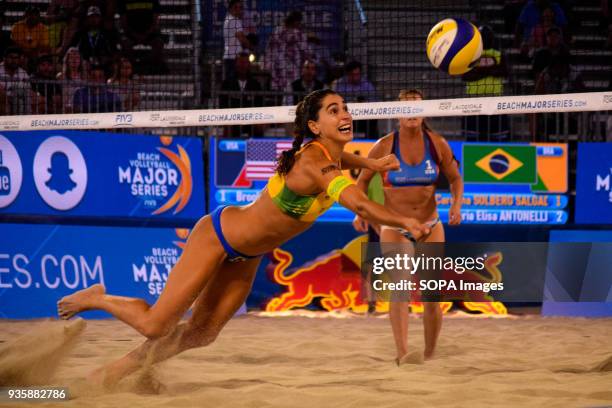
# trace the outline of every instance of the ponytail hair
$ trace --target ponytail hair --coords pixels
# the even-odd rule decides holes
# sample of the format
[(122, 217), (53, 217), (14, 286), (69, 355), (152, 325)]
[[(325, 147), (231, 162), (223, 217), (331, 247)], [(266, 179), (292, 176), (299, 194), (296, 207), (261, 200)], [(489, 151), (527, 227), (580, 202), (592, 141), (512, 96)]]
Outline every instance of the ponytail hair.
[(322, 106), (323, 99), (328, 95), (337, 94), (334, 90), (324, 89), (311, 92), (296, 106), (296, 114), (294, 123), (293, 140), (292, 148), (282, 152), (277, 162), (276, 172), (283, 175), (288, 173), (295, 162), (295, 156), (302, 146), (305, 138), (315, 139), (319, 136), (312, 133), (308, 124), (309, 121), (318, 121), (318, 113)]
[[(404, 89), (400, 90), (398, 97), (399, 101), (414, 100), (416, 95), (422, 100), (426, 99), (423, 91), (414, 88), (412, 89)], [(424, 117), (421, 126), (423, 131), (430, 132), (432, 131), (432, 129), (427, 122), (427, 121)]]

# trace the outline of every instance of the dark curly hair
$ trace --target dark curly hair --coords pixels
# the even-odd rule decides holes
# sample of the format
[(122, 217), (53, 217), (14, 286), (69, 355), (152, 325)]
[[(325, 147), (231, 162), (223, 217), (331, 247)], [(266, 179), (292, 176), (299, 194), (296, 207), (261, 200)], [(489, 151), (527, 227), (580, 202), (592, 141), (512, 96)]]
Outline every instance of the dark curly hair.
[(309, 120), (318, 121), (318, 113), (322, 106), (323, 99), (328, 95), (337, 95), (336, 91), (329, 89), (314, 91), (306, 96), (296, 107), (296, 115), (294, 123), (294, 138), (292, 148), (282, 152), (277, 164), (276, 171), (280, 174), (287, 174), (292, 167), (295, 161), (295, 155), (302, 146), (305, 138), (309, 138), (314, 139), (318, 137), (309, 128), (308, 124)]

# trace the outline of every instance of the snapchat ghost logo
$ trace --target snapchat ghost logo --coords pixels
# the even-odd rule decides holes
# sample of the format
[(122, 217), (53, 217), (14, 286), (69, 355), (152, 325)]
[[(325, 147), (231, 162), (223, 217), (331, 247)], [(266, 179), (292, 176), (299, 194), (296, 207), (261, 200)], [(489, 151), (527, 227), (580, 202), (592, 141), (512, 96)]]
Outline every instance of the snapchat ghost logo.
[(54, 152), (51, 157), (51, 166), (48, 170), (51, 176), (51, 177), (45, 184), (49, 189), (58, 192), (59, 194), (63, 194), (68, 191), (73, 190), (77, 184), (70, 178), (73, 171), (69, 166), (69, 160), (67, 155), (62, 152)]
[(68, 138), (61, 136), (54, 136), (45, 140), (39, 147), (35, 155), (33, 169), (34, 179), (37, 190), (43, 201), (56, 210), (67, 211), (77, 206), (81, 201), (86, 191), (88, 178), (86, 162), (79, 148)]

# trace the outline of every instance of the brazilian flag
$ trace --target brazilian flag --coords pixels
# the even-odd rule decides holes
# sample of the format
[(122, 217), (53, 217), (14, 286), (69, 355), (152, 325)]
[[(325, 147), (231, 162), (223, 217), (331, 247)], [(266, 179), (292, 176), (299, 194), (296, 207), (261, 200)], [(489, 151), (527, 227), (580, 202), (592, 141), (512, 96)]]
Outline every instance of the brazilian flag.
[(528, 145), (497, 145), (471, 144), (463, 143), (463, 172), (464, 182), (469, 183), (493, 183), (516, 184), (533, 184), (537, 182), (536, 147)]

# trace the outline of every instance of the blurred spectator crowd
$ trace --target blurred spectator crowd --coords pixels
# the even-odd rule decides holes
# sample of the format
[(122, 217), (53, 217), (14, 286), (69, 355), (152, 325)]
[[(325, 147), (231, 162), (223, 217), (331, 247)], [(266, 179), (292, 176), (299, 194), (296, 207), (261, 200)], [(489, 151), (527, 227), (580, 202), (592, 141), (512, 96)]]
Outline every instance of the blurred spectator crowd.
[[(107, 112), (137, 109), (140, 102), (137, 74), (167, 73), (159, 21), (159, 0), (50, 0), (43, 17), (40, 9), (34, 6), (27, 6), (21, 19), (13, 24), (9, 34), (3, 31), (0, 43), (0, 115), (29, 114)], [(134, 53), (135, 45), (145, 45), (148, 50), (141, 54)], [(0, 23), (4, 23), (5, 15), (4, 10), (0, 10)], [(117, 13), (120, 20), (114, 21)]]
[[(11, 26), (10, 32), (0, 30), (0, 115), (132, 111), (142, 108), (142, 85), (147, 75), (165, 75), (169, 72), (160, 23), (161, 0), (50, 0), (43, 10), (32, 6), (26, 7), (22, 17)], [(288, 105), (295, 105), (309, 92), (326, 87), (343, 94), (347, 102), (365, 102), (393, 98), (383, 87), (380, 77), (371, 80), (373, 70), (384, 71), (384, 62), (369, 60), (367, 65), (350, 56), (355, 50), (330, 51), (329, 42), (311, 27), (305, 28), (303, 9), (292, 9), (285, 4), (278, 24), (263, 36), (259, 27), (250, 20), (243, 0), (224, 0), (221, 7), (223, 47), (217, 58), (222, 58), (220, 80), (207, 82), (204, 75), (193, 79), (203, 85), (199, 98), (211, 98), (211, 106), (225, 108)], [(588, 90), (575, 54), (580, 21), (575, 10), (581, 4), (576, 0), (504, 0), (502, 17), (478, 13), (475, 22), (483, 37), (483, 54), (474, 68), (462, 77), (465, 96), (493, 96), (534, 93), (539, 94), (580, 92)], [(476, 116), (462, 118), (462, 131), (467, 138), (507, 138), (511, 128), (509, 116), (495, 117)], [(577, 114), (560, 124), (557, 115), (530, 115), (529, 128), (534, 138), (561, 131), (575, 131), (578, 119)], [(599, 32), (606, 36), (600, 49), (612, 51), (612, 0), (598, 0), (600, 11)], [(261, 136), (269, 130), (261, 126), (235, 127), (224, 129), (227, 136)], [(357, 121), (355, 125), (356, 135), (378, 136), (377, 121)], [(515, 69), (528, 65), (529, 87), (517, 82)], [(0, 24), (4, 26), (5, 14), (0, 6)], [(406, 83), (405, 87), (419, 87), (420, 83)], [(286, 134), (286, 128), (280, 128), (279, 135)]]
[[(362, 102), (382, 99), (373, 85), (367, 78), (367, 69), (358, 61), (348, 59), (343, 56), (331, 56), (316, 34), (305, 34), (302, 24), (303, 16), (299, 10), (288, 12), (282, 24), (277, 27), (267, 41), (264, 54), (256, 57), (257, 33), (246, 21), (242, 0), (231, 0), (223, 27), (224, 41), (224, 68), (220, 107), (245, 107), (266, 105), (295, 104), (306, 94), (314, 89), (329, 88), (339, 91), (349, 102)], [(504, 32), (495, 32), (485, 17), (476, 22), (483, 37), (483, 54), (476, 67), (463, 76), (466, 96), (497, 96), (513, 93), (557, 94), (587, 91), (581, 73), (575, 63), (577, 57), (573, 54), (574, 34), (580, 23), (573, 10), (581, 4), (573, 0), (506, 0), (503, 7)], [(491, 138), (502, 140), (509, 137), (510, 129), (509, 116), (503, 115), (494, 117), (476, 116), (463, 118), (463, 134), (469, 138)], [(559, 114), (529, 116), (529, 128), (533, 138), (546, 138), (548, 134), (571, 131), (576, 132), (578, 114), (570, 115), (568, 120), (559, 121)], [(602, 48), (612, 50), (612, 35), (611, 0), (601, 0), (601, 15), (600, 28), (607, 36)], [(513, 69), (516, 64), (528, 65), (532, 86), (526, 87), (513, 82)], [(364, 122), (356, 122), (356, 134), (377, 135), (376, 121)], [(284, 95), (276, 98), (249, 98), (244, 91), (265, 95), (266, 91)], [(513, 37), (510, 47), (499, 39), (500, 35)], [(509, 62), (508, 53), (512, 50), (518, 51)], [(245, 135), (250, 134), (252, 128), (242, 129)], [(233, 99), (229, 97), (233, 92), (241, 97)], [(261, 63), (251, 64), (257, 58), (262, 59)], [(254, 75), (260, 79), (259, 83), (253, 80)], [(235, 129), (232, 135), (238, 136), (239, 132)]]
[[(223, 62), (223, 80), (220, 90), (219, 106), (223, 108), (286, 105), (296, 105), (309, 93), (315, 90), (326, 88), (334, 89), (343, 95), (347, 102), (361, 102), (377, 100), (375, 88), (365, 75), (363, 66), (359, 61), (353, 60), (347, 61), (343, 55), (332, 55), (328, 48), (322, 44), (321, 39), (314, 33), (307, 34), (303, 27), (303, 13), (298, 10), (288, 11), (281, 25), (277, 26), (267, 40), (260, 64), (253, 64), (256, 58), (256, 50), (259, 40), (255, 30), (244, 23), (244, 7), (242, 0), (229, 0), (228, 11), (223, 26), (224, 47)], [(263, 129), (249, 126), (236, 127), (229, 132), (233, 136), (261, 135)], [(376, 133), (376, 121), (356, 122), (356, 133)], [(248, 94), (257, 95), (251, 98)]]

